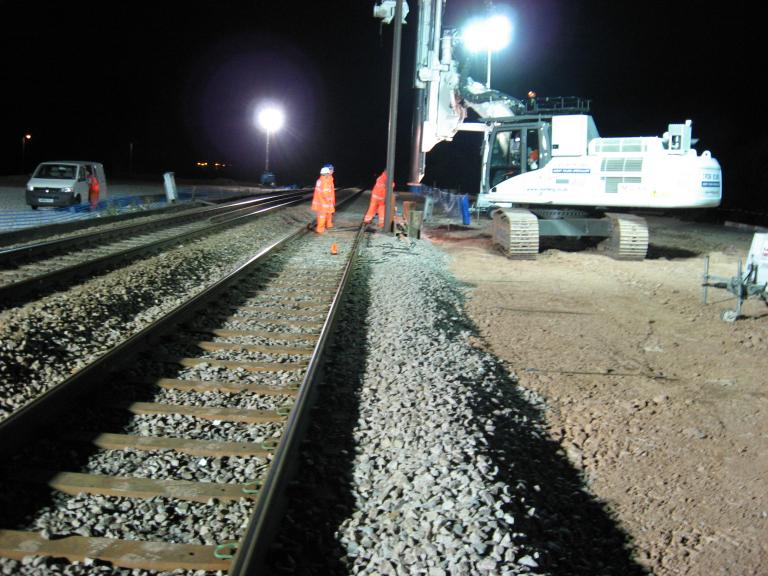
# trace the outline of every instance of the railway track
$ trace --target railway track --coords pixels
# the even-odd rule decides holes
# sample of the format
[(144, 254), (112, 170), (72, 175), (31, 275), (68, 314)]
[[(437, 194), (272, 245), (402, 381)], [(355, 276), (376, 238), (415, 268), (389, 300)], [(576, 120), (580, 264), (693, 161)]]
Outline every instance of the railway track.
[(162, 217), (146, 222), (118, 225), (47, 241), (24, 244), (0, 250), (0, 301), (6, 306), (28, 300), (76, 279), (95, 274), (173, 245), (241, 223), (251, 217), (273, 210), (305, 201), (308, 196), (305, 190), (239, 201), (220, 206), (198, 209)]
[[(59, 562), (79, 562), (87, 574), (89, 564), (108, 563), (116, 567), (151, 570), (219, 570), (244, 575), (258, 565), (268, 543), (275, 520), (275, 511), (304, 427), (322, 357), (353, 264), (362, 228), (333, 231), (331, 238), (307, 234), (306, 225), (285, 235), (224, 279), (194, 297), (0, 423), (0, 446), (9, 464), (0, 475), (6, 515), (0, 530), (0, 553), (4, 569), (22, 561), (43, 563), (48, 556)], [(338, 255), (329, 254), (330, 239), (338, 245)]]

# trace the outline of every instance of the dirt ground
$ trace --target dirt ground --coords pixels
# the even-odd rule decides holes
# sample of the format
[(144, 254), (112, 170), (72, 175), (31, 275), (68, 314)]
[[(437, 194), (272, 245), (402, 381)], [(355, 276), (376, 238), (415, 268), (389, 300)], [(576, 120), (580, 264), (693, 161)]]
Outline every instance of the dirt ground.
[(452, 268), (457, 278), (472, 288), (467, 312), (481, 331), (481, 345), (505, 361), (522, 386), (535, 391), (547, 401), (548, 428), (597, 498), (604, 502), (634, 543), (636, 560), (656, 575), (768, 575), (768, 306), (758, 298), (748, 299), (737, 322), (723, 322), (719, 313), (735, 306), (735, 298), (725, 289), (710, 288), (707, 306), (701, 300), (705, 256), (710, 256), (710, 273), (725, 277), (735, 276), (739, 257), (745, 259), (755, 230), (649, 216), (651, 245), (646, 261), (615, 261), (598, 247), (543, 246), (536, 260), (512, 261), (491, 246), (491, 219), (474, 220), (470, 226), (432, 225), (421, 234), (453, 256)]

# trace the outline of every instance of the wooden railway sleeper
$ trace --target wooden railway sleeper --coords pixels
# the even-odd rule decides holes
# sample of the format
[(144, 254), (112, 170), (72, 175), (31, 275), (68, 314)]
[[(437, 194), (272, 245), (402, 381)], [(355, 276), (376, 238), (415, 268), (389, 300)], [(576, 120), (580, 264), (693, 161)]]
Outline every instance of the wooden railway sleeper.
[(0, 530), (0, 556), (21, 560), (31, 555), (65, 558), (71, 562), (85, 562), (88, 558), (108, 562), (117, 567), (131, 569), (172, 570), (179, 569), (227, 572), (231, 564), (230, 558), (221, 558), (216, 556), (217, 547), (209, 545), (179, 544), (151, 541), (134, 541), (95, 537), (71, 536), (55, 539), (47, 539), (38, 533), (13, 530)]
[(203, 482), (171, 479), (161, 480), (123, 476), (111, 476), (99, 474), (17, 468), (3, 471), (4, 477), (20, 482), (32, 482), (46, 485), (58, 491), (73, 495), (84, 493), (97, 495), (146, 499), (162, 497), (191, 502), (206, 503), (212, 499), (235, 501), (241, 498), (254, 499), (264, 482), (260, 480), (255, 480), (242, 484)]
[[(132, 542), (102, 538), (69, 537), (49, 541), (39, 535), (18, 531), (0, 531), (0, 555), (12, 558), (20, 558), (31, 555), (50, 555), (76, 560), (92, 558), (111, 562), (115, 567), (167, 570), (178, 569), (229, 571), (235, 563), (248, 564), (254, 556), (254, 548), (248, 539), (237, 543), (225, 542), (215, 546), (184, 547), (180, 545), (157, 542)], [(231, 408), (212, 408), (151, 402), (129, 402), (119, 405), (135, 414), (182, 414), (198, 418), (244, 422), (287, 422), (307, 413), (307, 394), (306, 385), (298, 390), (294, 387), (287, 388), (288, 396), (298, 396), (296, 409), (290, 404), (271, 410), (262, 410)], [(224, 443), (165, 438), (133, 437), (126, 435), (99, 434), (92, 442), (101, 448), (112, 443), (133, 443), (145, 450), (157, 449), (158, 445), (189, 452), (211, 450), (237, 451), (242, 443)], [(241, 497), (250, 497), (256, 501), (257, 512), (265, 513), (272, 505), (285, 468), (270, 468), (263, 483), (258, 479), (236, 485)], [(294, 446), (296, 441), (292, 432), (255, 443), (249, 449), (268, 459), (284, 457), (287, 445)], [(292, 340), (318, 341), (321, 350), (327, 339), (327, 334), (289, 334), (269, 333), (268, 338)], [(171, 362), (185, 366), (214, 362), (206, 358), (171, 359)], [(312, 374), (318, 374), (319, 355), (314, 353), (309, 364), (292, 369), (307, 370)], [(254, 524), (252, 519), (245, 537), (262, 539), (260, 524)], [(159, 491), (167, 482), (169, 486), (186, 486), (169, 481), (148, 479), (150, 488)], [(164, 382), (167, 387), (182, 387), (184, 380), (156, 378), (154, 383)], [(298, 363), (272, 363), (277, 371), (285, 371)], [(94, 370), (90, 380), (97, 382), (105, 378), (107, 374)], [(235, 362), (230, 365), (242, 368), (266, 363)], [(108, 485), (97, 489), (108, 491), (110, 482), (119, 483), (122, 478), (103, 480)], [(73, 484), (77, 473), (60, 473)], [(329, 306), (330, 314), (338, 307), (338, 301)], [(321, 325), (328, 326), (333, 324), (331, 316)], [(141, 485), (127, 488), (141, 493)], [(235, 331), (239, 335), (256, 333), (247, 331)], [(241, 546), (244, 550), (243, 558), (239, 558)], [(304, 383), (313, 379), (305, 375)]]

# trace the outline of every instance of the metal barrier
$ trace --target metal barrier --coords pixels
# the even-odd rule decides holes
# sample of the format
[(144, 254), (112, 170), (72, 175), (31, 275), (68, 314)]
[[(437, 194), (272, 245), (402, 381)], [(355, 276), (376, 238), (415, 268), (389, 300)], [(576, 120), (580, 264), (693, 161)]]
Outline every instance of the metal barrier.
[(417, 188), (411, 189), (424, 198), (425, 202), (425, 206), (422, 217), (423, 222), (429, 222), (435, 216), (440, 216), (459, 221), (465, 225), (470, 224), (469, 199), (467, 195), (457, 193), (453, 190), (445, 190), (424, 185), (421, 185)]

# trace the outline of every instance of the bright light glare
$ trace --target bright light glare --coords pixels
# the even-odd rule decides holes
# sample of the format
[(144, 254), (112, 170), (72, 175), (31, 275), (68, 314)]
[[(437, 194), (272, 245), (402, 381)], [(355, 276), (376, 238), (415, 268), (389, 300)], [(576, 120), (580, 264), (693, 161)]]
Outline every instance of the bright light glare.
[(479, 19), (471, 21), (464, 30), (463, 39), (465, 45), (470, 51), (475, 52), (497, 51), (508, 45), (511, 39), (512, 31), (512, 26), (510, 20), (504, 16), (500, 15), (495, 15), (485, 19)]
[(274, 107), (267, 107), (260, 110), (258, 114), (258, 122), (262, 129), (270, 133), (278, 130), (282, 127), (284, 120), (284, 115), (281, 109)]

